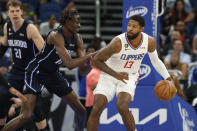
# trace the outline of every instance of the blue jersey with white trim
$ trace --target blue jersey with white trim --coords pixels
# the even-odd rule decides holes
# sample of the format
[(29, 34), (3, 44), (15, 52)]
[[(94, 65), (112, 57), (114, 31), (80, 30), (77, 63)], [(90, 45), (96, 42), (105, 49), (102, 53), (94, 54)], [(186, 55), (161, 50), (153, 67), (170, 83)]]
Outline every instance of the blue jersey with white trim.
[[(39, 68), (40, 73), (41, 72), (45, 72), (49, 73), (51, 72), (55, 72), (59, 70), (59, 66), (63, 64), (63, 63), (58, 54), (54, 45), (52, 44), (48, 44), (46, 40), (43, 48), (42, 51), (37, 54), (35, 58), (31, 61), (27, 67), (27, 71), (31, 71), (35, 70)], [(64, 38), (65, 43), (65, 47), (68, 51), (70, 55), (74, 57), (73, 54), (75, 54), (77, 49), (77, 43), (76, 34), (73, 34), (72, 38), (70, 40), (66, 40), (66, 38), (63, 31), (63, 27), (56, 29), (53, 31), (58, 31)]]
[(12, 23), (10, 22), (7, 23), (7, 31), (8, 47), (10, 47), (12, 52), (13, 63), (13, 67), (11, 68), (19, 70), (23, 72), (25, 71), (25, 68), (28, 64), (35, 56), (35, 55), (38, 51), (33, 41), (28, 39), (27, 36), (27, 27), (30, 22), (26, 20), (24, 20), (24, 22), (20, 29), (15, 32), (12, 27)]

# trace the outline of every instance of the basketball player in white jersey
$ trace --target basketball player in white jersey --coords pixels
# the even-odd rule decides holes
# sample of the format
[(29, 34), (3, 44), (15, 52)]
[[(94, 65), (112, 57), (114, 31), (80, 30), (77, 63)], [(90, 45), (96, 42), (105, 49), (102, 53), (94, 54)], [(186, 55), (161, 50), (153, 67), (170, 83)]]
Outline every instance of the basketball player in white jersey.
[(128, 131), (135, 131), (135, 122), (133, 117), (128, 108), (130, 101), (133, 100), (134, 95), (137, 82), (139, 78), (139, 71), (141, 63), (146, 53), (148, 53), (150, 58), (151, 62), (157, 71), (163, 78), (168, 80), (172, 82), (169, 74), (166, 68), (163, 63), (158, 57), (156, 49), (156, 43), (153, 38), (143, 32), (145, 23), (144, 18), (138, 15), (133, 15), (130, 19), (127, 26), (127, 32), (120, 35), (112, 39), (109, 45), (104, 48), (97, 54), (96, 54), (91, 62), (92, 65), (98, 68), (103, 71), (100, 76), (100, 78), (96, 88), (94, 91), (95, 96), (93, 109), (91, 113), (88, 121), (87, 130), (90, 131), (97, 131), (99, 123), (99, 118), (107, 103), (111, 101), (116, 93), (117, 97), (117, 101), (116, 104), (117, 108)]

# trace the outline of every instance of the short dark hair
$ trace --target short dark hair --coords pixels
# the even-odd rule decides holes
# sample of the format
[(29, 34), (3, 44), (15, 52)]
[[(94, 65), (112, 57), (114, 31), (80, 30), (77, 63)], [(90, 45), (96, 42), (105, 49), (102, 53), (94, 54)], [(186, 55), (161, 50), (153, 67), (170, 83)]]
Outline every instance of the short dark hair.
[(95, 52), (97, 50), (95, 46), (91, 44), (87, 46), (85, 52), (89, 51), (87, 50), (91, 48), (95, 49)]
[(16, 7), (19, 6), (22, 10), (22, 5), (21, 1), (17, 0), (9, 0), (6, 6), (8, 11), (9, 9), (9, 7), (12, 6)]
[(129, 20), (133, 20), (138, 21), (140, 26), (143, 27), (145, 26), (145, 21), (143, 17), (139, 15), (134, 15), (132, 16), (131, 16)]
[(60, 25), (64, 25), (67, 19), (68, 20), (72, 20), (75, 15), (79, 15), (78, 11), (74, 8), (70, 8), (72, 9), (68, 9), (64, 10), (64, 11), (61, 17), (60, 21)]

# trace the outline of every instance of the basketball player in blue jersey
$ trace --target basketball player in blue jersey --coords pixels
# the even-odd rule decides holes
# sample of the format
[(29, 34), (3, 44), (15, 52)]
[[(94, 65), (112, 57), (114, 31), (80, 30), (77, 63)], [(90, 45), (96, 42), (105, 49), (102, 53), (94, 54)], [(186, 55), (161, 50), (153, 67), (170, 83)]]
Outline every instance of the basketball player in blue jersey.
[(137, 81), (138, 81), (139, 77), (139, 71), (142, 60), (147, 52), (154, 67), (163, 78), (168, 80), (172, 82), (169, 74), (166, 68), (162, 62), (158, 57), (156, 49), (156, 43), (153, 38), (142, 32), (144, 28), (145, 23), (144, 18), (138, 15), (133, 15), (130, 19), (127, 26), (127, 32), (120, 35), (112, 39), (108, 46), (104, 48), (97, 54), (96, 54), (91, 62), (92, 65), (98, 68), (103, 71), (100, 76), (100, 78), (96, 88), (94, 91), (95, 96), (93, 109), (90, 115), (88, 122), (87, 131), (97, 131), (99, 123), (99, 118), (107, 103), (111, 101), (116, 93), (117, 97), (117, 101), (116, 104), (117, 108), (128, 131), (135, 131), (135, 122), (133, 117), (128, 107), (131, 100), (133, 100)]
[(12, 124), (8, 125), (3, 128), (3, 131), (11, 131), (15, 129), (29, 119), (31, 115), (35, 105), (37, 95), (41, 93), (42, 88), (37, 85), (43, 85), (47, 88), (50, 93), (54, 93), (66, 101), (73, 109), (75, 111), (81, 116), (81, 122), (84, 127), (85, 124), (84, 117), (86, 117), (86, 111), (80, 102), (77, 96), (59, 71), (59, 66), (63, 64), (65, 66), (70, 69), (74, 68), (90, 60), (95, 53), (92, 53), (86, 56), (80, 58), (72, 59), (70, 55), (72, 52), (71, 48), (76, 44), (82, 48), (83, 42), (81, 37), (77, 33), (80, 27), (80, 16), (75, 8), (74, 9), (66, 10), (63, 14), (60, 22), (61, 26), (57, 29), (50, 32), (47, 37), (43, 48), (41, 52), (37, 54), (35, 58), (30, 62), (26, 68), (25, 77), (26, 89), (25, 93), (26, 93), (27, 102), (23, 103), (21, 114), (12, 121)]
[[(8, 75), (8, 81), (11, 86), (15, 88), (21, 92), (23, 92), (23, 88), (25, 84), (24, 85), (25, 68), (30, 61), (34, 58), (36, 53), (42, 49), (44, 44), (44, 41), (36, 27), (32, 24), (22, 18), (22, 14), (23, 12), (21, 9), (21, 2), (17, 0), (9, 0), (7, 4), (7, 14), (10, 18), (10, 22), (6, 23), (4, 26), (4, 35), (0, 40), (0, 44), (6, 47), (12, 48), (11, 49), (12, 53), (13, 63), (11, 71)], [(39, 130), (43, 129), (47, 126), (45, 117), (42, 114), (41, 109), (37, 109), (35, 112), (36, 120), (36, 125)], [(8, 125), (13, 124), (10, 121)]]

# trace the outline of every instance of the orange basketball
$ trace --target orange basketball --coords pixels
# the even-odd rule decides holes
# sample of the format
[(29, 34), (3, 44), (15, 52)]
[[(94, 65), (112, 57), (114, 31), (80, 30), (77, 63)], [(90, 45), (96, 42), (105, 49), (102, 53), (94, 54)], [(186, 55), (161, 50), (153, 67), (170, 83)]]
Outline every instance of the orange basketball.
[(173, 83), (173, 82), (166, 80), (162, 80), (158, 82), (155, 87), (154, 90), (155, 95), (159, 100), (164, 101), (168, 101), (172, 99), (175, 95), (177, 91), (177, 90), (174, 84)]

